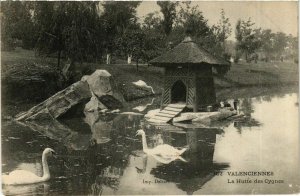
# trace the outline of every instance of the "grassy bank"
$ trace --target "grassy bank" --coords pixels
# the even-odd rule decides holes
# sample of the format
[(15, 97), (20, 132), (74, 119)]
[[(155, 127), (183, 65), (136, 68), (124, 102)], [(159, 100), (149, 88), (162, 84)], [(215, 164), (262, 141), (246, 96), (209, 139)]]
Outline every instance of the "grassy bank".
[[(269, 63), (262, 62), (256, 63), (258, 64), (252, 63), (253, 64), (246, 63), (236, 64), (232, 64), (230, 71), (226, 74), (223, 80), (228, 81), (231, 85), (242, 86), (272, 86), (277, 85), (294, 84), (298, 84), (298, 65), (292, 62), (267, 62)], [(221, 83), (220, 87), (224, 87)]]
[[(17, 106), (22, 104), (27, 103), (28, 107), (40, 101), (45, 99), (60, 90), (57, 83), (58, 79), (56, 59), (50, 58), (37, 58), (32, 51), (19, 49), (12, 52), (1, 52), (1, 59), (2, 105), (15, 105), (12, 107), (27, 107), (25, 106)], [(266, 63), (260, 62), (256, 64), (240, 63), (242, 64), (232, 64), (230, 71), (223, 77), (214, 76), (215, 85), (217, 90), (217, 97), (233, 97), (227, 95), (232, 95), (239, 94), (239, 91), (235, 93), (234, 89), (249, 87), (250, 91), (244, 90), (246, 94), (264, 91), (257, 88), (266, 89), (260, 87), (275, 87), (298, 84), (298, 65), (291, 62), (280, 62)], [(163, 69), (161, 68), (144, 65), (139, 66), (138, 72), (135, 65), (119, 64), (104, 65), (102, 64), (84, 63), (82, 66), (91, 73), (97, 69), (104, 69), (111, 73), (117, 86), (121, 89), (123, 94), (127, 96), (134, 96), (138, 97), (141, 92), (132, 89), (132, 82), (139, 80), (144, 80), (147, 84), (152, 86), (157, 94), (161, 93), (163, 89)]]

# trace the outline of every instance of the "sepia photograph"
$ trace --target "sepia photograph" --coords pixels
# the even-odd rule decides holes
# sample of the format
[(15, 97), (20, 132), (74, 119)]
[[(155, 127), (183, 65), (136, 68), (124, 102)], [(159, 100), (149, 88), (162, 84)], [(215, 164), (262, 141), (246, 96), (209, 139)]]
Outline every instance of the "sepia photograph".
[(1, 195), (231, 195), (300, 194), (299, 78), (298, 1), (0, 1), (1, 39)]

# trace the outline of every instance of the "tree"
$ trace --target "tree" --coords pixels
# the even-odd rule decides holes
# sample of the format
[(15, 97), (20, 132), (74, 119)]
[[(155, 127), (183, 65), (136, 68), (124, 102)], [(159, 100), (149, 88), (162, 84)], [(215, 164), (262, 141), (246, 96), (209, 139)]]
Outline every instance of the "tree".
[(274, 48), (276, 55), (277, 59), (281, 58), (281, 57), (283, 54), (284, 50), (287, 45), (287, 37), (285, 33), (281, 32), (277, 32), (274, 36)]
[(198, 6), (191, 6), (190, 2), (183, 2), (180, 4), (180, 8), (176, 23), (174, 30), (177, 34), (177, 35), (173, 37), (179, 37), (181, 41), (183, 39), (182, 37), (186, 35), (191, 36), (195, 42), (207, 50), (214, 55), (219, 56), (222, 54), (220, 48), (217, 37), (213, 34), (213, 29), (209, 27), (207, 23), (209, 21), (202, 15), (204, 14), (200, 11)]
[(158, 12), (150, 12), (152, 13), (148, 13), (145, 17), (144, 21), (143, 22), (143, 27), (144, 29), (153, 30), (153, 29), (159, 31), (161, 30), (162, 26), (162, 20), (160, 16), (159, 17)]
[(221, 45), (223, 52), (224, 54), (225, 52), (225, 43), (226, 39), (230, 36), (232, 31), (230, 21), (229, 23), (229, 18), (226, 17), (225, 14), (224, 10), (222, 8), (221, 13), (221, 17), (217, 24), (212, 26), (212, 30), (218, 41)]
[(287, 45), (285, 49), (285, 53), (286, 57), (292, 59), (297, 63), (298, 59), (298, 37), (293, 37), (291, 34), (287, 36)]
[(10, 50), (15, 48), (18, 41), (21, 41), (20, 46), (26, 49), (32, 49), (35, 43), (36, 35), (31, 13), (32, 11), (32, 2), (8, 1), (1, 3), (1, 14), (2, 12), (1, 21), (1, 41), (2, 45), (1, 46), (3, 50)]
[(165, 34), (168, 36), (172, 30), (173, 23), (176, 17), (176, 8), (178, 4), (178, 2), (162, 1), (157, 1), (157, 3), (160, 7), (160, 11), (161, 11), (164, 17), (163, 21), (162, 19), (162, 24)]
[(242, 21), (244, 20), (239, 19), (236, 26), (236, 31), (235, 31), (237, 43), (236, 48), (236, 55), (237, 60), (240, 56), (240, 55), (245, 54), (246, 60), (248, 62), (252, 61), (251, 55), (253, 55), (256, 50), (261, 46), (261, 42), (260, 41), (256, 35), (260, 30), (261, 29), (253, 29), (252, 25), (256, 24), (252, 22), (251, 21), (250, 17), (247, 21)]
[(180, 8), (178, 20), (177, 18), (177, 24), (178, 26), (182, 26), (186, 32), (188, 34), (193, 37), (199, 37), (197, 38), (203, 37), (203, 38), (210, 34), (210, 29), (207, 23), (207, 19), (204, 18), (203, 14), (199, 9), (198, 5), (196, 6), (190, 6), (190, 2), (183, 2)]
[(117, 43), (119, 49), (121, 50), (119, 51), (121, 55), (123, 54), (128, 55), (128, 54), (134, 58), (136, 62), (137, 69), (138, 71), (138, 66), (139, 60), (143, 58), (144, 57), (145, 49), (145, 35), (141, 28), (136, 28), (134, 29), (130, 29), (125, 32), (124, 33), (121, 38), (120, 36)]
[[(97, 29), (99, 25), (97, 2), (35, 2), (34, 19), (38, 29), (39, 33), (37, 44), (37, 51), (41, 54), (49, 54), (57, 52), (57, 69), (62, 71), (61, 65), (60, 65), (62, 54), (64, 54), (70, 61), (69, 68), (67, 69), (70, 73), (70, 78), (65, 78), (72, 80), (76, 71), (75, 66), (75, 62), (82, 62), (92, 56), (94, 58), (98, 55), (99, 49), (98, 44), (100, 43)], [(66, 66), (62, 69), (66, 70)]]
[(265, 61), (268, 62), (271, 57), (271, 56), (274, 52), (274, 38), (275, 34), (269, 29), (265, 29), (258, 33), (259, 38), (261, 42), (261, 48), (262, 50), (265, 54)]
[(143, 32), (145, 36), (144, 43), (144, 50), (143, 59), (146, 63), (147, 62), (156, 57), (162, 54), (162, 52), (166, 47), (166, 43), (169, 39), (170, 38), (166, 36), (163, 29), (161, 17), (158, 14), (158, 12), (153, 12), (148, 14), (147, 14), (143, 22), (142, 29)]
[[(135, 2), (123, 1), (116, 1), (114, 2), (104, 2), (102, 5), (104, 9), (103, 15), (101, 17), (101, 21), (103, 21), (104, 25), (105, 36), (106, 38), (104, 41), (104, 47), (106, 48), (107, 56), (111, 56), (111, 54), (116, 47), (115, 43), (119, 38), (119, 37), (123, 35), (126, 30), (130, 28), (130, 26), (135, 25), (137, 22), (136, 11), (137, 6), (141, 3), (136, 1)], [(109, 64), (108, 61), (107, 64)]]

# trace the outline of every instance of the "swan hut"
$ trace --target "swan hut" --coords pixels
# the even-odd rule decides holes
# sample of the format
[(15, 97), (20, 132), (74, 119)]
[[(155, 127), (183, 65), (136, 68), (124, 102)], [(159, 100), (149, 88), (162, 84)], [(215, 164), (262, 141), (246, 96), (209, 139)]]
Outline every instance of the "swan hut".
[(201, 108), (213, 104), (215, 104), (216, 100), (212, 70), (212, 66), (229, 66), (230, 63), (220, 58), (214, 56), (196, 44), (190, 37), (186, 37), (181, 43), (164, 54), (150, 61), (150, 64), (154, 66), (164, 67), (164, 89), (161, 104), (161, 108), (182, 105), (182, 107), (186, 107), (196, 112)]

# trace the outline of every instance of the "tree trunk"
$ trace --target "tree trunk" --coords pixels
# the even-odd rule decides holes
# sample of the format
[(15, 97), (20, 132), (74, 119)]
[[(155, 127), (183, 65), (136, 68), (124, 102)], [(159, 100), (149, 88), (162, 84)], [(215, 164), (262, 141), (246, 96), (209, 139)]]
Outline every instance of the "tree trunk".
[(106, 64), (111, 64), (111, 54), (109, 52), (106, 57)]
[(128, 59), (127, 60), (128, 64), (131, 64), (132, 59), (132, 55), (130, 54), (128, 54)]
[(57, 65), (57, 69), (59, 72), (60, 68), (60, 62), (61, 56), (61, 52), (60, 48), (58, 52), (58, 56), (57, 59), (58, 57)]
[(246, 50), (245, 56), (246, 62), (249, 63), (249, 55), (247, 51)]

